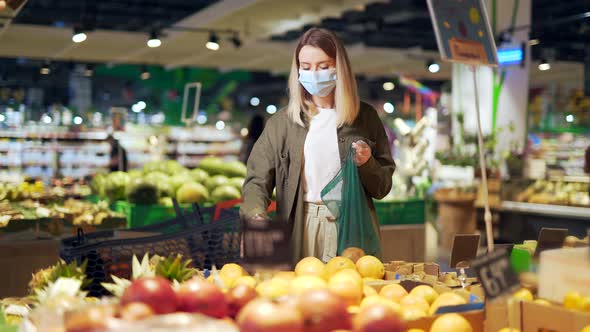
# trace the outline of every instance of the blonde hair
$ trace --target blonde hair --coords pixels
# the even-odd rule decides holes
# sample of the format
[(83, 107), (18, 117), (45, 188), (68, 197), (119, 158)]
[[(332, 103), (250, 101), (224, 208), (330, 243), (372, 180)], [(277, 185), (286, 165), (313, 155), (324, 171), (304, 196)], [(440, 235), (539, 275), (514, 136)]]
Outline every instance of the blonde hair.
[(294, 53), (288, 84), (289, 88), (289, 102), (287, 108), (288, 115), (290, 119), (299, 125), (304, 127), (309, 121), (312, 115), (317, 113), (316, 107), (312, 101), (311, 96), (299, 82), (299, 55), (300, 51), (304, 46), (308, 45), (322, 49), (327, 55), (336, 60), (336, 67), (337, 83), (335, 89), (335, 106), (338, 117), (338, 128), (345, 124), (351, 125), (356, 118), (359, 112), (359, 99), (356, 80), (351, 68), (350, 62), (346, 51), (340, 39), (333, 33), (325, 29), (313, 28), (305, 33), (300, 39)]

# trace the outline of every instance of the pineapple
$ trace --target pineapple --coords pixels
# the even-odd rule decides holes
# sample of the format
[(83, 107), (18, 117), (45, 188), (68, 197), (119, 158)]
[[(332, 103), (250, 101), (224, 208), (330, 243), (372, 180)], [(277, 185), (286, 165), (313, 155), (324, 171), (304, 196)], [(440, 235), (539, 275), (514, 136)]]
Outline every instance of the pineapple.
[(87, 261), (85, 261), (80, 265), (75, 261), (68, 264), (64, 261), (60, 259), (56, 265), (39, 271), (32, 275), (32, 279), (29, 284), (30, 293), (34, 295), (40, 290), (44, 289), (50, 284), (55, 282), (60, 278), (70, 278), (80, 280), (81, 284), (81, 288), (84, 288), (90, 284), (91, 280), (87, 279), (86, 272)]
[[(151, 277), (155, 276), (155, 262), (151, 261), (147, 252), (143, 257), (141, 263), (139, 262), (138, 258), (134, 255), (132, 259), (132, 281), (143, 277)], [(118, 297), (122, 296), (125, 289), (131, 284), (130, 280), (111, 275), (113, 283), (101, 283), (102, 286), (108, 291), (115, 296)], [(157, 255), (151, 258), (153, 260)]]
[(179, 284), (190, 279), (196, 274), (198, 273), (198, 270), (191, 267), (192, 259), (184, 260), (182, 259), (182, 255), (178, 254), (175, 256), (170, 256), (166, 258), (161, 258), (156, 265), (156, 275), (163, 277), (171, 281), (177, 281)]

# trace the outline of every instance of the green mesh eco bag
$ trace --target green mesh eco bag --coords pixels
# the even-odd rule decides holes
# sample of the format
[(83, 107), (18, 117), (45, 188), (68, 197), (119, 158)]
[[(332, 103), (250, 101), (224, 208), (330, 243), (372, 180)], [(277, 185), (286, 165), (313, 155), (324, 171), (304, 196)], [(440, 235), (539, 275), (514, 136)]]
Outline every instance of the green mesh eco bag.
[(349, 247), (355, 247), (363, 249), (367, 255), (379, 255), (380, 249), (379, 238), (372, 221), (370, 211), (365, 193), (354, 158), (354, 149), (350, 147), (347, 158), (338, 173), (321, 192), (322, 201), (336, 218), (338, 233), (338, 254), (341, 255), (342, 251)]

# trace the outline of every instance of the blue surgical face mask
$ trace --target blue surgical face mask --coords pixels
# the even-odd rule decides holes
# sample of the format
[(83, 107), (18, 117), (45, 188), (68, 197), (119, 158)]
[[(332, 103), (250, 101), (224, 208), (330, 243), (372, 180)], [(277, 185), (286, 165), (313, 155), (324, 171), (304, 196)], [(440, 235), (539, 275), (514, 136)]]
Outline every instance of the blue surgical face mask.
[(314, 71), (299, 69), (299, 81), (303, 86), (310, 94), (315, 96), (324, 97), (330, 94), (335, 87), (337, 79), (336, 74), (336, 68), (330, 68), (330, 69)]

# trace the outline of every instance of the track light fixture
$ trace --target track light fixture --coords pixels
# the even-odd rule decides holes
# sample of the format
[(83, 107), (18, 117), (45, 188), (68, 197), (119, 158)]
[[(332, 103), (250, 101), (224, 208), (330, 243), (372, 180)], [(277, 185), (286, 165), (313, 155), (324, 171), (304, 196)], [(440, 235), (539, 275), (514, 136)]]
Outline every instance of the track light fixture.
[(147, 46), (151, 48), (155, 48), (160, 47), (162, 43), (160, 39), (156, 30), (152, 30), (154, 31), (151, 31), (149, 38), (147, 42)]
[(551, 66), (549, 62), (548, 62), (546, 58), (542, 58), (539, 65), (538, 66), (539, 70), (544, 71), (550, 70), (551, 68)]
[(87, 38), (87, 36), (85, 32), (79, 27), (74, 27), (72, 38), (72, 41), (76, 43), (80, 43), (84, 42)]
[(238, 34), (234, 34), (230, 39), (235, 48), (240, 48), (242, 46), (242, 42), (239, 37)]
[(213, 32), (210, 35), (208, 42), (206, 44), (206, 48), (210, 50), (216, 51), (219, 50), (220, 46), (219, 43), (219, 39), (217, 35)]

